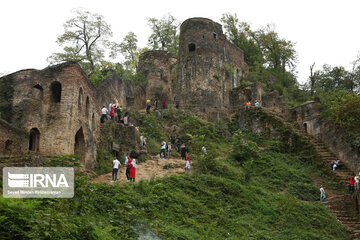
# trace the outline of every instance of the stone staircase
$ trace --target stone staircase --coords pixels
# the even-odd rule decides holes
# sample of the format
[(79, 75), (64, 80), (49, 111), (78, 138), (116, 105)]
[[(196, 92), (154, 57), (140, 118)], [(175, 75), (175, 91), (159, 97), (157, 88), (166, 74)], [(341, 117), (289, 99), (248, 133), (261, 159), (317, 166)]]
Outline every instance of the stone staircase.
[[(359, 220), (355, 216), (351, 194), (345, 192), (345, 191), (325, 189), (327, 196), (327, 201), (325, 204), (328, 209), (332, 214), (340, 223), (346, 227), (352, 232), (351, 237), (355, 240), (360, 240), (360, 224)], [(313, 137), (307, 134), (306, 131), (294, 125), (292, 121), (287, 121), (278, 114), (272, 112), (265, 109), (264, 112), (265, 112), (280, 121), (286, 126), (288, 127), (310, 143), (314, 148), (316, 152), (320, 157), (326, 167), (330, 170), (330, 165), (332, 160), (337, 160), (336, 155), (330, 151), (326, 145), (320, 140)], [(344, 162), (340, 162), (341, 164), (341, 168), (332, 172), (336, 177), (344, 188), (344, 190), (348, 188), (349, 177), (354, 177), (355, 173), (348, 168)]]

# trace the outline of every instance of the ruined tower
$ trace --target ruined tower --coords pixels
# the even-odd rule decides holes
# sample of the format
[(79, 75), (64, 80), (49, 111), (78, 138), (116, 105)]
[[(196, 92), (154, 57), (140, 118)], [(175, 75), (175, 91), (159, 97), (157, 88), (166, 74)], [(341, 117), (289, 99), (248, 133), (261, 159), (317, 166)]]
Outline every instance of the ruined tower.
[(180, 37), (178, 63), (178, 72), (175, 90), (175, 100), (181, 108), (191, 109), (199, 113), (203, 113), (212, 118), (219, 118), (220, 113), (227, 114), (230, 103), (229, 98), (230, 90), (239, 86), (243, 77), (246, 66), (242, 50), (229, 42), (223, 33), (221, 25), (209, 19), (203, 18), (191, 18), (183, 22), (180, 28)]
[(153, 101), (157, 98), (160, 104), (164, 100), (168, 104), (172, 104), (173, 102), (172, 84), (176, 78), (176, 65), (177, 59), (170, 53), (166, 51), (156, 50), (151, 51), (144, 52), (140, 57), (138, 67), (138, 72), (144, 75), (146, 82), (146, 88), (145, 86), (143, 97), (136, 97), (142, 101), (135, 100), (136, 104), (134, 105), (141, 105), (141, 108), (145, 106), (146, 99), (149, 99)]
[(99, 108), (97, 104), (95, 87), (91, 83), (78, 64), (70, 63), (65, 63), (46, 68), (42, 70), (24, 70), (0, 78), (0, 86), (7, 86), (6, 91), (8, 94), (0, 99), (0, 105), (6, 104), (5, 108), (0, 107), (0, 111), (4, 120), (0, 123), (0, 155), (7, 155), (11, 153), (18, 155), (28, 152), (41, 155), (70, 154), (75, 154), (79, 155), (81, 163), (88, 168), (93, 168), (96, 157), (96, 138), (100, 132), (99, 119)]

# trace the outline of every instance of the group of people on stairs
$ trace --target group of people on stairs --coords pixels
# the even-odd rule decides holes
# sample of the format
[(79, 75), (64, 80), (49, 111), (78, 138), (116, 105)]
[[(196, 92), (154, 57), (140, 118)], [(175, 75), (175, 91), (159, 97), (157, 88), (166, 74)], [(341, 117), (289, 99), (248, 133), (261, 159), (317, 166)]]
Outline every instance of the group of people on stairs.
[[(132, 123), (129, 116), (129, 112), (127, 111), (126, 110), (123, 116), (122, 115), (123, 110), (122, 106), (120, 106), (117, 100), (118, 99), (114, 99), (114, 103), (110, 103), (107, 109), (104, 104), (101, 110), (101, 115), (100, 122), (104, 124), (105, 120), (111, 120), (119, 122), (117, 123), (122, 123), (126, 126), (132, 125)], [(117, 117), (115, 119), (115, 112)]]

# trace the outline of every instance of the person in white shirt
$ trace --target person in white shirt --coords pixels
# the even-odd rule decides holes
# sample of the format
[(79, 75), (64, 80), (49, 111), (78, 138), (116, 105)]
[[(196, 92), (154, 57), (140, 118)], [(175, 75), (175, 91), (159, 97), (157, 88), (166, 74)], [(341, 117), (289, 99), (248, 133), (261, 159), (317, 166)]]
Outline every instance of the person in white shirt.
[(119, 161), (116, 157), (114, 161), (113, 159), (113, 167), (112, 178), (112, 182), (116, 182), (117, 178), (117, 176), (119, 165), (121, 165), (120, 161)]
[(190, 173), (190, 166), (191, 162), (188, 153), (187, 155), (185, 167), (185, 168), (187, 171), (188, 176)]
[(320, 188), (320, 200), (321, 202), (325, 202), (326, 200), (325, 190), (324, 189), (322, 185)]
[(354, 185), (355, 190), (358, 190), (359, 188), (359, 177), (357, 174), (354, 179), (355, 179), (355, 185), (354, 183), (355, 187)]
[(107, 109), (104, 105), (103, 108), (101, 110), (102, 115), (101, 116), (101, 123), (104, 123), (104, 119), (108, 118), (107, 117), (108, 110)]
[(205, 146), (202, 146), (202, 150), (204, 154), (207, 154), (207, 151)]

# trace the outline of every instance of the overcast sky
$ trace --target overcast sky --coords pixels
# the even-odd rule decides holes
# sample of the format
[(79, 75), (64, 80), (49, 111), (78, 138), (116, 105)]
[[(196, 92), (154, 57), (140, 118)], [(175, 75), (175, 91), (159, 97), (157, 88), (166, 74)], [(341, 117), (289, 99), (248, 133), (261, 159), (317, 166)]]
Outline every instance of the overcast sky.
[(275, 29), (281, 37), (294, 42), (298, 55), (297, 69), (299, 82), (305, 82), (309, 74), (309, 66), (316, 61), (315, 69), (320, 69), (324, 63), (334, 66), (342, 65), (349, 70), (352, 62), (357, 56), (360, 49), (360, 33), (358, 25), (360, 21), (360, 0), (335, 1), (329, 0), (304, 0), (300, 1), (296, 0), (226, 0), (212, 1), (180, 0), (176, 1), (156, 0), (137, 1), (133, 0), (124, 1), (118, 0), (63, 0), (59, 1), (47, 0), (5, 0), (0, 2), (0, 73), (7, 74), (20, 70), (29, 68), (42, 69), (48, 66), (47, 57), (59, 49), (56, 43), (57, 36), (63, 33), (63, 24), (74, 16), (73, 9), (81, 7), (85, 10), (103, 15), (107, 23), (111, 25), (114, 35), (113, 40), (119, 42), (131, 30), (138, 36), (140, 48), (145, 46), (150, 32), (146, 19), (150, 17), (160, 18), (168, 12), (182, 22), (188, 18), (195, 17), (207, 17), (219, 23), (223, 13), (237, 13), (239, 19), (250, 23), (254, 30), (269, 23), (275, 24)]

